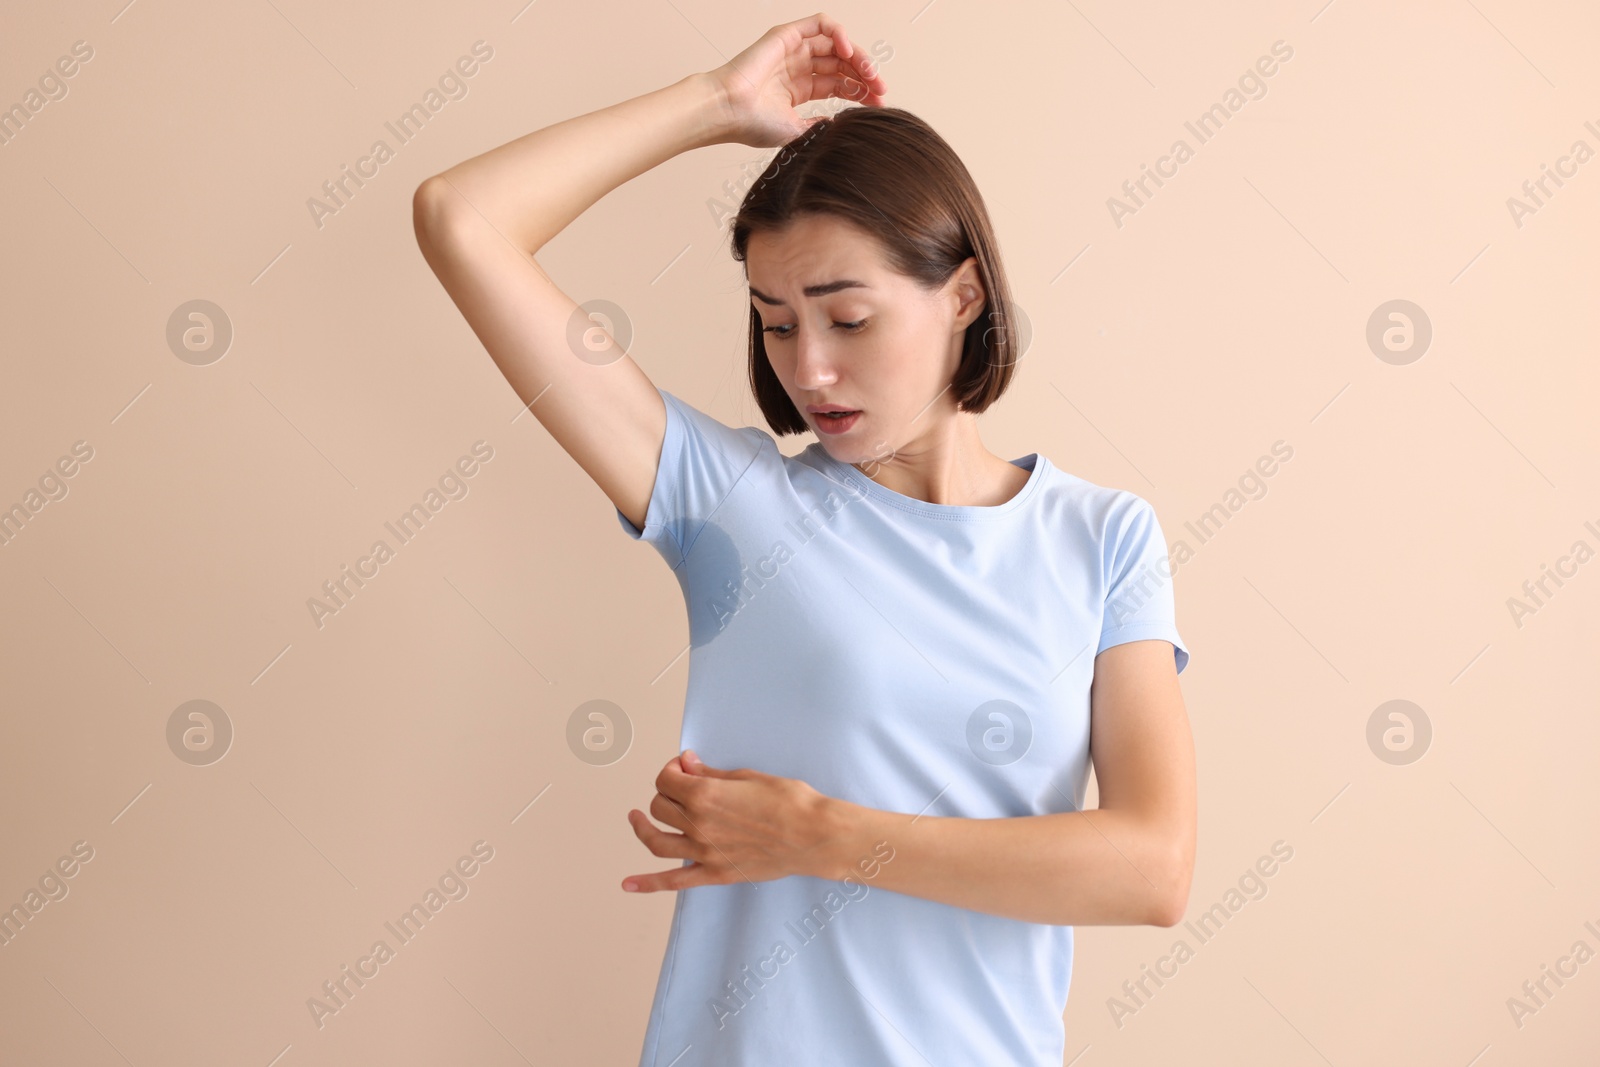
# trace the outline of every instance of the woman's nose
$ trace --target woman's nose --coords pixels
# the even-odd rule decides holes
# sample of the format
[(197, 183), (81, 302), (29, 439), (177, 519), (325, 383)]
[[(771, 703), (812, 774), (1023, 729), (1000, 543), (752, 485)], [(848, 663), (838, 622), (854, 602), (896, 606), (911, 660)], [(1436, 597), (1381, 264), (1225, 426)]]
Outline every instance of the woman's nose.
[(837, 380), (837, 373), (826, 345), (818, 340), (808, 339), (803, 336), (795, 339), (796, 351), (795, 380), (797, 388), (814, 389), (831, 384)]

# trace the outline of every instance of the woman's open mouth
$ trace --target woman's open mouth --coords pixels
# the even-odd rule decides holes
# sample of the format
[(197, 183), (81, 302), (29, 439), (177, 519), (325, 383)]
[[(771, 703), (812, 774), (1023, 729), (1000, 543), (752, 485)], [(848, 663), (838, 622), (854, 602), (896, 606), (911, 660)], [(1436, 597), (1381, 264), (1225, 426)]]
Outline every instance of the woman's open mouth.
[(815, 413), (817, 429), (824, 433), (837, 434), (847, 432), (854, 424), (862, 412), (858, 410), (847, 412), (829, 412)]

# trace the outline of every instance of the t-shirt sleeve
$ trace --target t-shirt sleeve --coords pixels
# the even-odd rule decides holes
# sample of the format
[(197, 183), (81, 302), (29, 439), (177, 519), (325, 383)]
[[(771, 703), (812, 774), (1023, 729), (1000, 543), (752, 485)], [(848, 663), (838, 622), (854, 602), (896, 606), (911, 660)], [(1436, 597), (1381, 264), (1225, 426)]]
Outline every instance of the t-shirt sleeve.
[(1175, 624), (1175, 598), (1166, 542), (1152, 505), (1139, 496), (1124, 492), (1124, 504), (1115, 514), (1108, 531), (1103, 557), (1106, 596), (1100, 641), (1096, 654), (1116, 644), (1145, 639), (1163, 639), (1173, 644), (1177, 672), (1181, 674), (1190, 656)]
[(695, 540), (756, 457), (763, 434), (756, 427), (732, 428), (657, 386), (666, 408), (666, 425), (661, 455), (642, 531), (618, 509), (614, 509), (622, 529), (631, 539), (650, 543), (674, 570), (680, 565), (692, 549)]

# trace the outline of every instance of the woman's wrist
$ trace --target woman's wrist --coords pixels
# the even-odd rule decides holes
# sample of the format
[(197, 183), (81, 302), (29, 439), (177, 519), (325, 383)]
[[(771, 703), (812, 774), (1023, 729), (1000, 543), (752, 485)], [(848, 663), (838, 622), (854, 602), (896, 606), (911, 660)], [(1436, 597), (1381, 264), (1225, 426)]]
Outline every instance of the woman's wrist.
[(861, 842), (872, 830), (864, 823), (871, 813), (870, 809), (835, 797), (819, 794), (816, 810), (810, 820), (817, 838), (811, 869), (800, 873), (831, 881), (840, 881), (850, 875), (859, 875), (856, 866), (862, 849)]
[(691, 114), (690, 131), (690, 143), (685, 146), (685, 150), (733, 141), (730, 106), (720, 82), (712, 72), (697, 72), (686, 77), (672, 87), (683, 95)]

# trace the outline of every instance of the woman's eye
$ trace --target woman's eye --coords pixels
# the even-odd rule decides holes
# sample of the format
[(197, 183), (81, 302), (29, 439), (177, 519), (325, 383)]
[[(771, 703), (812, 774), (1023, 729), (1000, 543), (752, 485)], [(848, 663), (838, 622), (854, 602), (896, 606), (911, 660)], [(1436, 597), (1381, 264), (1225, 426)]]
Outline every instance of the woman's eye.
[[(763, 332), (772, 334), (780, 340), (789, 338), (796, 326), (790, 324), (764, 327)], [(854, 333), (864, 328), (868, 321), (867, 318), (853, 322), (835, 322), (834, 327), (843, 328), (848, 332)]]

